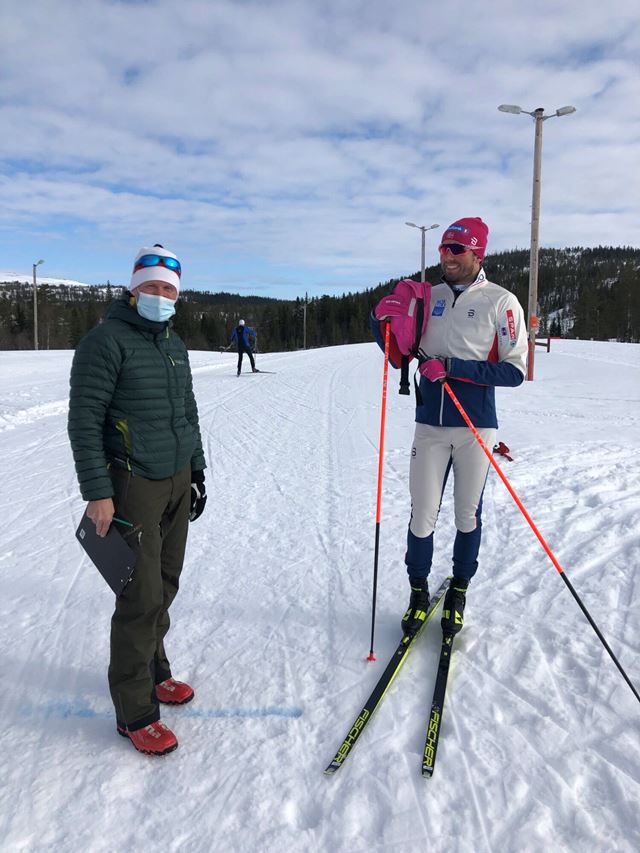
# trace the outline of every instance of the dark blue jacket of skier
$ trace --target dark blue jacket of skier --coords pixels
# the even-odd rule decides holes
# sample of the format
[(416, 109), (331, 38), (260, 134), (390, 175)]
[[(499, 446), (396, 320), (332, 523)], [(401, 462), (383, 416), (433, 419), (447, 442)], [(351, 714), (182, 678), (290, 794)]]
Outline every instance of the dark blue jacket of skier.
[(255, 342), (257, 338), (256, 332), (251, 328), (246, 326), (244, 320), (240, 320), (237, 327), (233, 331), (231, 339), (231, 345), (236, 345), (238, 354), (237, 376), (241, 374), (242, 361), (245, 351), (249, 358), (251, 364), (252, 372), (258, 372), (256, 368), (253, 354), (251, 346), (251, 339)]
[(255, 341), (257, 336), (255, 330), (250, 327), (248, 327), (242, 322), (233, 331), (231, 339), (231, 344), (237, 345), (238, 350), (243, 349), (246, 351), (250, 351), (251, 347), (251, 338)]

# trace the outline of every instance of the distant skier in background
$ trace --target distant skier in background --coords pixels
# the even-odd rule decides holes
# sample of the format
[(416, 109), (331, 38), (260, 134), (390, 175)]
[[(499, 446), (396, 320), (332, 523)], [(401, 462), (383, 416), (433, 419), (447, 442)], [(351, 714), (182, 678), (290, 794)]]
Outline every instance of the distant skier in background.
[[(423, 623), (430, 600), (428, 582), (433, 556), (434, 532), (449, 471), (453, 472), (456, 534), (453, 549), (453, 577), (443, 603), (442, 629), (446, 633), (457, 633), (462, 628), (467, 588), (477, 569), (481, 535), (482, 498), (490, 462), (441, 384), (446, 379), (488, 447), (494, 446), (497, 427), (495, 386), (514, 387), (522, 383), (526, 372), (527, 338), (523, 310), (514, 294), (487, 279), (482, 267), (488, 240), (488, 226), (478, 217), (458, 219), (444, 232), (439, 249), (443, 280), (432, 287), (426, 329), (420, 341), (420, 350), (424, 355), (419, 367), (421, 400), (417, 401), (415, 433), (410, 460), (411, 513), (405, 558), (411, 590), (410, 603), (401, 623), (404, 633), (413, 637)], [(390, 295), (377, 304), (371, 326), (380, 342), (379, 321), (400, 315), (396, 303)]]
[(256, 367), (251, 345), (251, 339), (255, 342), (257, 338), (256, 332), (252, 328), (245, 326), (245, 319), (240, 319), (232, 334), (230, 346), (236, 345), (238, 354), (237, 376), (241, 374), (242, 361), (245, 352), (248, 356), (251, 364), (252, 372), (259, 372)]

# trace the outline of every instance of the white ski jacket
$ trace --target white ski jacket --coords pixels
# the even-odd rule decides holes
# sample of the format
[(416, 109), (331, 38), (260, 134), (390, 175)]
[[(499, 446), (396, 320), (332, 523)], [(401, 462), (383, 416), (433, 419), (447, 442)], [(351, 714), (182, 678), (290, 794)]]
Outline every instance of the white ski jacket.
[[(431, 289), (430, 311), (426, 330), (421, 340), (421, 349), (427, 356), (447, 359), (447, 381), (476, 427), (498, 427), (495, 405), (495, 386), (515, 387), (521, 384), (526, 373), (527, 335), (523, 311), (515, 295), (487, 279), (482, 268), (475, 281), (462, 291), (457, 293), (446, 281), (436, 285)], [(416, 408), (416, 422), (439, 426), (465, 426), (465, 422), (440, 383), (421, 377), (420, 384), (421, 403)]]

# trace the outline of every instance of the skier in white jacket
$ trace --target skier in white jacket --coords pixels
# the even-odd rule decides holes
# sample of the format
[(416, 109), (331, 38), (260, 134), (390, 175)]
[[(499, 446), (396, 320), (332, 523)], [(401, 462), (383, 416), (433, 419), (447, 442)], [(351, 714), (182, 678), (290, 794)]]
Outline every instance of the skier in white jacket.
[(481, 535), (482, 497), (489, 466), (488, 459), (441, 384), (445, 377), (489, 448), (494, 445), (498, 425), (495, 406), (495, 386), (519, 386), (526, 373), (527, 338), (523, 311), (515, 295), (487, 279), (482, 268), (488, 237), (488, 226), (478, 217), (459, 219), (445, 230), (439, 249), (444, 280), (432, 288), (427, 328), (421, 340), (421, 349), (428, 357), (420, 365), (420, 397), (416, 411), (416, 427), (410, 462), (411, 515), (405, 560), (411, 587), (410, 603), (401, 623), (405, 634), (414, 635), (424, 620), (429, 601), (428, 580), (432, 560), (434, 531), (449, 471), (453, 469), (456, 535), (453, 550), (453, 578), (444, 600), (442, 623), (444, 632), (456, 633), (462, 628), (467, 586), (477, 570)]

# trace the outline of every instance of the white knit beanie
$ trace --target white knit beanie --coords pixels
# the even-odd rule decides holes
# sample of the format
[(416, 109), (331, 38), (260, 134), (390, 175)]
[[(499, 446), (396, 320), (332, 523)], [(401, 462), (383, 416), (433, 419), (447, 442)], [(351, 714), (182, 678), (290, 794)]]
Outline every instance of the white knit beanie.
[[(179, 293), (180, 289), (180, 277), (175, 270), (170, 269), (161, 264), (152, 266), (144, 267), (133, 272), (129, 289), (132, 291), (146, 282), (153, 281), (162, 281), (173, 285)], [(133, 266), (134, 270), (139, 259), (145, 255), (156, 255), (171, 258), (178, 260), (176, 255), (170, 251), (158, 245), (151, 247), (144, 247), (139, 250), (135, 258)]]

